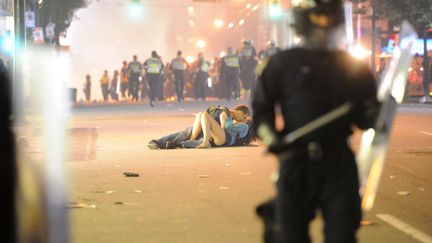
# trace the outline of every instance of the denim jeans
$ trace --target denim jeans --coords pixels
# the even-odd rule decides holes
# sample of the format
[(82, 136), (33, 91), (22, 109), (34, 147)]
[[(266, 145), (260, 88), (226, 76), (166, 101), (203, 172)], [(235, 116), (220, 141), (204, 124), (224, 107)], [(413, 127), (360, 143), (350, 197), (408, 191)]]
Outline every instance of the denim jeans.
[(166, 146), (167, 142), (169, 143), (169, 147), (168, 148), (195, 148), (203, 142), (203, 139), (201, 133), (198, 137), (197, 140), (187, 140), (189, 139), (192, 132), (192, 127), (189, 127), (184, 130), (179, 132), (173, 133), (163, 137), (156, 140), (163, 150), (167, 148)]

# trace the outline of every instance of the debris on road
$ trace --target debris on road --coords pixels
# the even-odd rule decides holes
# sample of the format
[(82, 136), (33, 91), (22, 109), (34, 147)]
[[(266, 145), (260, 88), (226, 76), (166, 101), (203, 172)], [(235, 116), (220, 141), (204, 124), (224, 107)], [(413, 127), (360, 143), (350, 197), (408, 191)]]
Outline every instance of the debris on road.
[(242, 172), (239, 174), (244, 175), (251, 175), (253, 173), (249, 172)]
[(228, 163), (226, 163), (225, 166), (230, 166), (230, 164)]
[(196, 177), (201, 178), (209, 178), (209, 175), (201, 174), (203, 175), (199, 175)]
[(140, 190), (135, 190), (134, 192), (138, 193), (142, 193), (142, 191)]
[(139, 174), (137, 173), (128, 172), (124, 172), (123, 175), (125, 175), (127, 177), (139, 177)]
[(222, 190), (227, 190), (230, 188), (225, 186), (220, 186), (219, 189)]
[(124, 203), (119, 201), (114, 203), (116, 205), (123, 205)]
[(109, 194), (111, 194), (115, 192), (116, 191), (107, 191), (104, 193)]
[(390, 176), (389, 179), (395, 179), (395, 176)]
[(407, 196), (411, 194), (409, 191), (400, 191), (399, 190), (398, 195), (403, 196)]
[(91, 191), (91, 193), (106, 193), (106, 191), (97, 190), (95, 191)]
[(68, 205), (67, 203), (66, 208), (71, 209), (88, 208), (96, 208), (96, 205), (92, 204), (88, 204), (76, 202), (68, 202)]
[(425, 191), (425, 188), (420, 188), (417, 190), (421, 191)]

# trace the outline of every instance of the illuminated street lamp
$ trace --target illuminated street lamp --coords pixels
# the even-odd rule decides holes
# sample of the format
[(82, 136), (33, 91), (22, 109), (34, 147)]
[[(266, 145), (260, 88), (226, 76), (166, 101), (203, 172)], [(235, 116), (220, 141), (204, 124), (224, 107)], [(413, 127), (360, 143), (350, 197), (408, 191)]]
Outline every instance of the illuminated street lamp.
[(191, 27), (195, 26), (195, 24), (194, 20), (190, 19), (189, 21), (188, 19), (188, 25)]
[(371, 50), (368, 50), (361, 46), (362, 45), (357, 44), (350, 50), (350, 54), (354, 57), (358, 59), (364, 59), (368, 58), (371, 54)]
[(245, 20), (243, 19), (241, 19), (238, 24), (240, 25), (238, 26), (242, 26), (245, 22)]
[(186, 59), (186, 61), (190, 64), (194, 63), (195, 61), (195, 57), (193, 56), (187, 56)]
[(214, 26), (217, 28), (222, 28), (224, 24), (224, 21), (220, 19), (216, 19), (214, 22)]
[(143, 12), (143, 7), (140, 1), (141, 0), (131, 0), (131, 1), (128, 7), (129, 16), (133, 18), (137, 18), (142, 16)]
[(283, 13), (281, 5), (280, 0), (270, 0), (269, 3), (269, 10), (268, 8), (269, 17), (274, 20), (280, 19), (281, 18)]
[(234, 27), (234, 22), (233, 24), (232, 22), (228, 24), (228, 28), (230, 28), (230, 29)]
[(205, 47), (206, 45), (206, 41), (202, 39), (198, 40), (196, 43), (197, 47), (201, 49)]

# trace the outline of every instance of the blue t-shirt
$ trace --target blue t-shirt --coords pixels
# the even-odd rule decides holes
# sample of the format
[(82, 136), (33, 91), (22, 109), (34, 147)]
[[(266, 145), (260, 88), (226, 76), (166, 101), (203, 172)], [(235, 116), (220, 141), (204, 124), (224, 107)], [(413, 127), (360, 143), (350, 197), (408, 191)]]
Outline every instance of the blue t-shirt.
[(243, 123), (233, 123), (232, 119), (228, 119), (226, 124), (225, 132), (226, 132), (228, 136), (226, 136), (227, 138), (226, 145), (230, 146), (235, 144), (236, 138), (242, 138), (246, 136), (248, 132), (249, 127), (247, 124)]

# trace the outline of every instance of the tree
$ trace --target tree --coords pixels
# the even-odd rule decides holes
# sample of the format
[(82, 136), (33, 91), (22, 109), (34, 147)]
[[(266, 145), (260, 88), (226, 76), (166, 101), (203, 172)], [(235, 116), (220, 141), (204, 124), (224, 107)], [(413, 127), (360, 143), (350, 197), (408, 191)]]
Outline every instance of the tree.
[(427, 54), (427, 47), (428, 29), (432, 27), (432, 1), (428, 0), (417, 0), (413, 1), (401, 0), (370, 0), (375, 13), (380, 18), (387, 18), (392, 23), (401, 23), (404, 19), (408, 21), (416, 28), (418, 33), (424, 40), (424, 57), (423, 68), (424, 72), (423, 76), (425, 96), (429, 96), (430, 72), (430, 59)]
[(38, 26), (44, 27), (50, 22), (55, 23), (56, 41), (58, 44), (58, 37), (59, 33), (67, 30), (71, 23), (74, 17), (74, 13), (81, 8), (86, 7), (89, 1), (87, 0), (45, 0), (41, 1), (31, 0), (26, 0), (26, 5), (28, 9), (33, 9), (37, 14)]

